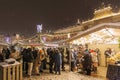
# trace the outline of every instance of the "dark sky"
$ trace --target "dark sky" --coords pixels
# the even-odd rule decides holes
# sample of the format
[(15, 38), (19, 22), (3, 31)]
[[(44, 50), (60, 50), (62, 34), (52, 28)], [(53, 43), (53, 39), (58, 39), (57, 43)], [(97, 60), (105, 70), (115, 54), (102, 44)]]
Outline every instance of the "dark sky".
[(36, 25), (39, 24), (43, 24), (43, 29), (44, 33), (46, 30), (51, 30), (53, 31), (62, 28), (67, 27), (76, 23), (78, 18), (82, 21), (83, 20), (91, 19), (93, 16), (94, 9), (99, 9), (103, 1), (107, 7), (108, 3), (109, 4), (115, 9), (119, 9), (120, 7), (120, 0), (0, 0), (0, 33), (11, 34), (20, 33), (18, 34), (32, 35), (36, 33)]

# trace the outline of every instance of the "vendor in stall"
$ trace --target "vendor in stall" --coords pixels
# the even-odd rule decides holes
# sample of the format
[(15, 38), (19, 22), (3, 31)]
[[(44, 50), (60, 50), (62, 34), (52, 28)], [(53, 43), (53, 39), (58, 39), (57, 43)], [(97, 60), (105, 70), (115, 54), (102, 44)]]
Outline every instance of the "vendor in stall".
[(97, 73), (98, 61), (97, 57), (97, 53), (93, 50), (90, 50), (90, 51), (92, 58), (92, 70), (96, 73)]
[(111, 48), (107, 48), (107, 49), (104, 54), (105, 54), (105, 61), (107, 67), (107, 58), (110, 58), (111, 56), (111, 52), (112, 54)]

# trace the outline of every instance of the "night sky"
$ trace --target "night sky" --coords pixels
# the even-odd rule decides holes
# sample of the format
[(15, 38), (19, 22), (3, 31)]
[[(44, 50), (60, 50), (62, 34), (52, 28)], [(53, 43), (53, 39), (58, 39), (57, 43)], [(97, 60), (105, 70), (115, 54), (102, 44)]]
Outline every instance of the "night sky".
[(114, 9), (116, 12), (119, 8), (120, 11), (120, 0), (0, 0), (0, 33), (3, 34), (14, 34), (18, 33), (22, 35), (27, 35), (31, 36), (35, 34), (36, 32), (36, 25), (39, 24), (43, 24), (43, 32), (45, 32), (48, 30), (54, 31), (55, 30), (62, 28), (68, 27), (68, 26), (76, 24), (77, 20), (77, 19), (81, 19), (79, 20), (82, 21), (90, 19), (93, 17), (93, 13), (95, 9), (99, 9), (102, 3), (104, 2), (105, 5), (111, 4), (111, 5)]

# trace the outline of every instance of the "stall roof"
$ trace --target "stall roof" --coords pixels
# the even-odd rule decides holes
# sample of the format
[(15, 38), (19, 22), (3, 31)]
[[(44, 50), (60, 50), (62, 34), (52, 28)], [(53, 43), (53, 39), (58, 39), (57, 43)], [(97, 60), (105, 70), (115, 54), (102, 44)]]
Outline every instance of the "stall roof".
[(69, 42), (72, 41), (81, 37), (83, 37), (90, 34), (101, 30), (104, 29), (108, 30), (109, 29), (114, 29), (114, 33), (115, 31), (114, 35), (113, 33), (111, 34), (111, 31), (108, 31), (112, 36), (120, 36), (119, 34), (120, 30), (120, 22), (116, 23), (102, 23), (98, 25), (94, 26), (91, 28), (82, 32), (80, 32), (75, 36), (65, 41)]
[(0, 43), (0, 46), (8, 46), (8, 44), (6, 43)]

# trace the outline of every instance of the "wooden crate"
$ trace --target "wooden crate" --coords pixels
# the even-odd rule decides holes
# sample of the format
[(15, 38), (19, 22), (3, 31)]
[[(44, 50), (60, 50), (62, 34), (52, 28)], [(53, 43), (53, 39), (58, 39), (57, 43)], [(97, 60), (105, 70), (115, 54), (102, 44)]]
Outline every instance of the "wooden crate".
[(14, 64), (8, 64), (4, 62), (2, 63), (0, 63), (0, 80), (22, 80), (22, 63), (20, 63), (16, 61)]

